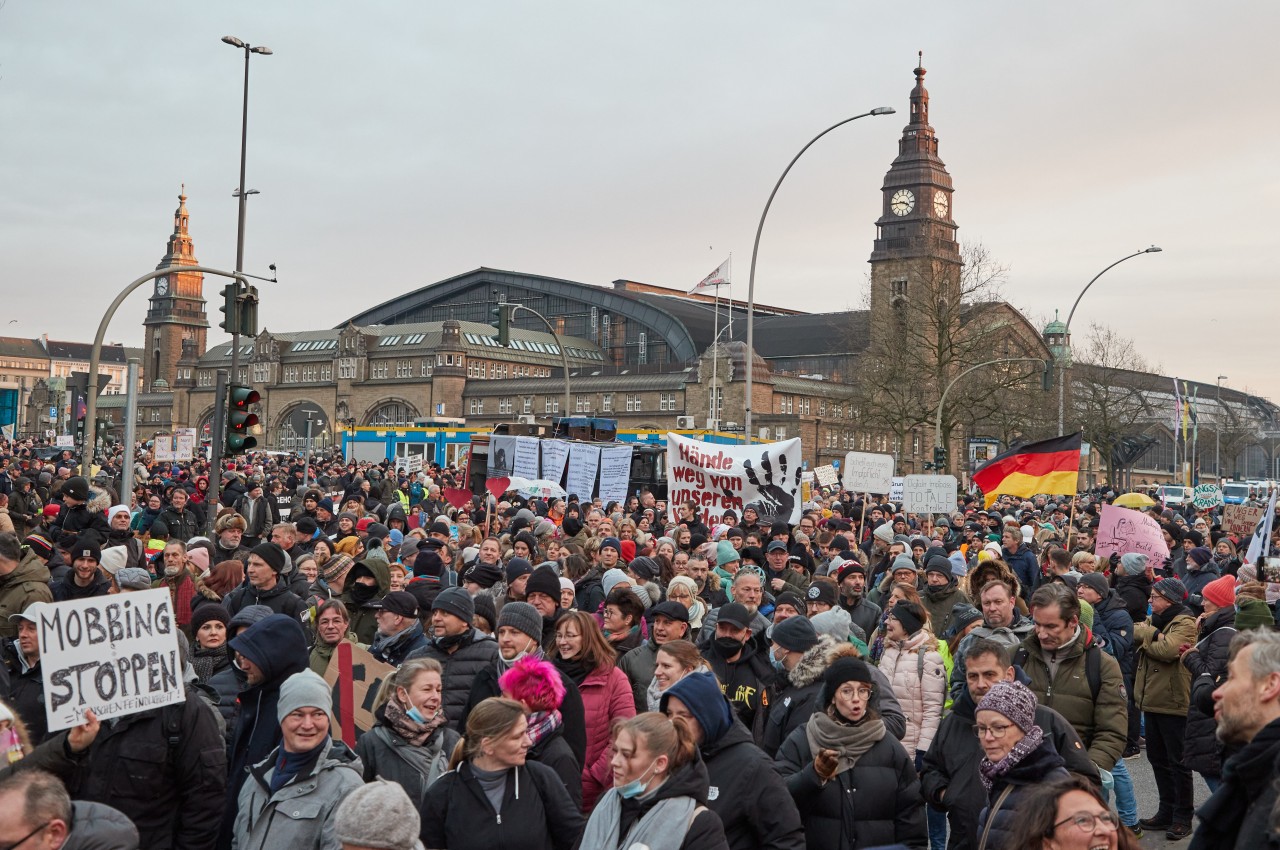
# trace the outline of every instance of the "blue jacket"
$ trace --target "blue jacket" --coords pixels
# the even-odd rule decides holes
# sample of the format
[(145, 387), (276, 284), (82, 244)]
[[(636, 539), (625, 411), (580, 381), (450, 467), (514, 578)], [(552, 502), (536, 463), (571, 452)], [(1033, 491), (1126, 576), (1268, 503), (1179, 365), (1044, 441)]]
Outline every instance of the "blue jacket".
[(1032, 594), (1040, 583), (1040, 569), (1039, 564), (1033, 552), (1024, 545), (1020, 545), (1016, 553), (1012, 553), (1006, 548), (1002, 548), (1003, 559), (1013, 571), (1021, 586), (1021, 594), (1024, 600), (1029, 602)]

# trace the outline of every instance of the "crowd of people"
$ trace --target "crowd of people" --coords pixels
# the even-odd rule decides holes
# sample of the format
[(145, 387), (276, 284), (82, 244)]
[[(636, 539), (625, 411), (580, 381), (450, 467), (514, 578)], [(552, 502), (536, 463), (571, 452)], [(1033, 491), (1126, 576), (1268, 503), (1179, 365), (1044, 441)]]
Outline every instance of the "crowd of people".
[[(1280, 842), (1280, 635), (1274, 629), (1280, 570), (1242, 562), (1241, 542), (1221, 530), (1219, 509), (1150, 508), (1172, 554), (1158, 563), (1140, 553), (1098, 557), (1099, 509), (1113, 494), (999, 500), (989, 509), (965, 495), (950, 514), (908, 515), (882, 497), (838, 491), (814, 495), (795, 524), (760, 516), (752, 506), (708, 518), (694, 502), (672, 506), (646, 491), (623, 502), (478, 496), (459, 508), (441, 497), (463, 477), (453, 468), (404, 469), (317, 455), (306, 481), (302, 457), (254, 454), (218, 469), (114, 454), (90, 480), (35, 442), (0, 442), (0, 799), (0, 846), (11, 848), (431, 848), (437, 850), (852, 848), (1134, 848), (1150, 832), (1200, 848), (1256, 848)], [(168, 590), (185, 661), (182, 702), (50, 732), (37, 629), (42, 605), (156, 588)], [(393, 669), (370, 697), (371, 724), (349, 747), (335, 721), (331, 665), (345, 643)], [(1127, 761), (1148, 760), (1158, 788), (1157, 806), (1140, 812)], [(1192, 774), (1201, 775), (1213, 794), (1196, 810)], [(118, 492), (125, 462), (138, 487)]]

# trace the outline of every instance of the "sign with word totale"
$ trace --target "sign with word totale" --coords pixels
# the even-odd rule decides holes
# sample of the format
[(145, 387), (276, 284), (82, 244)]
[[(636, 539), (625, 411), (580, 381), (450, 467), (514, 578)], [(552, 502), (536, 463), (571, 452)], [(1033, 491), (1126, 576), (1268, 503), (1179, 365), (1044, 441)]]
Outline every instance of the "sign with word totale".
[(957, 508), (958, 482), (954, 475), (906, 475), (903, 482), (903, 500), (902, 511), (909, 513), (923, 514), (950, 513)]
[(852, 492), (867, 493), (881, 495), (890, 494), (895, 468), (895, 461), (893, 455), (876, 453), (850, 452), (846, 454), (842, 471), (844, 488)]
[(46, 715), (50, 731), (62, 730), (83, 723), (86, 709), (91, 709), (103, 720), (184, 701), (185, 693), (177, 634), (169, 591), (157, 589), (54, 603), (35, 603), (23, 613), (34, 614), (43, 676)]
[(674, 522), (679, 522), (679, 505), (691, 501), (697, 506), (699, 518), (709, 526), (719, 522), (724, 512), (731, 509), (740, 518), (746, 509), (754, 509), (761, 527), (778, 520), (791, 524), (798, 523), (801, 513), (802, 460), (800, 439), (752, 445), (707, 443), (667, 433), (667, 465), (669, 518)]

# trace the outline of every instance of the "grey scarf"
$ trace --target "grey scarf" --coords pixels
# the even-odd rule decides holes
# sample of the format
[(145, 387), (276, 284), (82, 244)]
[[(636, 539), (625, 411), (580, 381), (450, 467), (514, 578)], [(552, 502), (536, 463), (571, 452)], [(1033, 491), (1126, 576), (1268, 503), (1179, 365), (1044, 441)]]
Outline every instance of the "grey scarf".
[[(665, 799), (658, 802), (635, 823), (623, 840), (619, 834), (621, 802), (617, 789), (613, 787), (599, 800), (587, 823), (579, 847), (607, 850), (620, 847), (627, 850), (638, 845), (653, 850), (679, 850), (699, 807), (694, 799), (684, 796)], [(650, 789), (645, 796), (653, 794), (658, 789)]]
[(837, 773), (842, 773), (854, 767), (861, 756), (884, 737), (886, 732), (883, 720), (877, 716), (866, 717), (859, 724), (850, 724), (837, 721), (824, 711), (818, 711), (811, 715), (806, 725), (806, 737), (813, 755), (817, 755), (823, 749), (835, 750), (837, 754)]

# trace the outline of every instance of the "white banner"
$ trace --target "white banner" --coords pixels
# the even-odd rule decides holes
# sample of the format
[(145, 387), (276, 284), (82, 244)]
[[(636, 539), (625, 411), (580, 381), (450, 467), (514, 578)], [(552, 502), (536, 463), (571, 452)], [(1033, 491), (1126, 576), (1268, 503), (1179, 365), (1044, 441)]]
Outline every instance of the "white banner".
[(515, 456), (513, 466), (513, 475), (532, 480), (540, 478), (539, 465), (540, 455), (537, 437), (527, 436), (521, 436), (516, 438)]
[(48, 729), (53, 732), (83, 723), (85, 710), (91, 708), (103, 720), (183, 701), (185, 694), (176, 631), (169, 592), (163, 588), (49, 604), (38, 604), (37, 627)]
[(1259, 521), (1249, 543), (1244, 563), (1258, 565), (1268, 556), (1277, 498), (1280, 493), (1280, 488), (1276, 488), (1271, 491), (1270, 499), (1263, 516)]
[(630, 445), (605, 447), (601, 450), (599, 494), (602, 501), (606, 504), (611, 501), (625, 502), (628, 494), (631, 462), (633, 451)]
[(569, 455), (569, 443), (562, 440), (542, 439), (541, 447), (542, 478), (559, 483), (563, 479)]
[(516, 436), (492, 436), (490, 440), (487, 473), (487, 478), (504, 477), (511, 477), (514, 473), (514, 466), (517, 449)]
[(842, 471), (843, 484), (846, 491), (884, 495), (891, 493), (896, 461), (892, 455), (875, 453), (850, 452), (846, 454)]
[(582, 443), (575, 443), (570, 446), (567, 483), (565, 488), (568, 495), (578, 495), (581, 500), (588, 500), (592, 498), (601, 455), (601, 446)]
[(904, 477), (902, 511), (909, 513), (926, 514), (945, 513), (949, 514), (957, 509), (958, 481), (953, 475), (909, 475)]
[(763, 527), (778, 519), (794, 525), (801, 515), (802, 460), (800, 439), (752, 445), (705, 443), (668, 432), (667, 439), (668, 510), (671, 521), (678, 521), (678, 506), (685, 501), (694, 501), (700, 508), (703, 522), (709, 526), (719, 519), (726, 510), (734, 510), (740, 517), (745, 508), (754, 508)]

